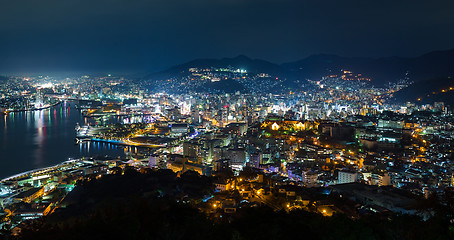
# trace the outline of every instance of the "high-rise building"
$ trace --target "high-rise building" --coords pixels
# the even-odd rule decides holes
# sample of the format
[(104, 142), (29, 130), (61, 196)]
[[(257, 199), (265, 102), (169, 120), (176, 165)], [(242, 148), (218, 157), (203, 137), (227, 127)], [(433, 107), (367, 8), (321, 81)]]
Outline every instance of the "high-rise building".
[(356, 182), (356, 181), (358, 178), (358, 174), (357, 172), (347, 171), (339, 171), (338, 174), (338, 184), (340, 184)]

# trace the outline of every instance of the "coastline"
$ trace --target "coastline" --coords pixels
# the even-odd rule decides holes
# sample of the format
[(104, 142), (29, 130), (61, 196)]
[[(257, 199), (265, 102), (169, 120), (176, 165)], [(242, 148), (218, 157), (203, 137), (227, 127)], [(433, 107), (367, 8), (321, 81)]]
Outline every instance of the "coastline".
[(83, 160), (83, 158), (79, 158), (81, 159), (72, 159), (65, 161), (62, 162), (55, 165), (50, 166), (41, 168), (34, 169), (23, 172), (10, 176), (0, 179), (0, 183), (2, 183), (11, 180), (16, 179), (38, 173), (43, 172), (45, 172), (59, 167), (63, 165), (77, 162)]
[(5, 115), (12, 112), (27, 112), (43, 110), (56, 106), (64, 102), (62, 101), (57, 101), (59, 102), (43, 107), (39, 108), (27, 109), (19, 109), (11, 110), (1, 111), (1, 114)]

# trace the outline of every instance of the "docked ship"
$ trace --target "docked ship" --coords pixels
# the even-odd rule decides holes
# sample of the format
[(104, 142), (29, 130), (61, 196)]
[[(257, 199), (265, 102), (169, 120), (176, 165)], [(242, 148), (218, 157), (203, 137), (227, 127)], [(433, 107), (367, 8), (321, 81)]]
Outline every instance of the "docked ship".
[(75, 127), (76, 135), (76, 139), (75, 137), (76, 144), (82, 143), (86, 141), (89, 141), (92, 137), (89, 133), (89, 126), (83, 126), (81, 127), (78, 122)]

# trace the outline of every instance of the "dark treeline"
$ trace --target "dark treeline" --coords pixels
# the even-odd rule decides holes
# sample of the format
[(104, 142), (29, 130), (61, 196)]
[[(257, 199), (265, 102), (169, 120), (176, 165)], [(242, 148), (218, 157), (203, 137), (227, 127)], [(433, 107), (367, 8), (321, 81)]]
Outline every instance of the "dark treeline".
[[(250, 208), (241, 208), (233, 215), (223, 214), (221, 218), (213, 218), (198, 209), (197, 204), (202, 195), (209, 194), (212, 188), (211, 178), (200, 176), (194, 172), (188, 172), (179, 176), (168, 170), (142, 173), (127, 169), (122, 176), (120, 169), (117, 174), (104, 176), (100, 179), (81, 181), (65, 202), (68, 206), (45, 218), (28, 222), (22, 226), (22, 230), (19, 236), (3, 235), (5, 239), (156, 239), (299, 239), (454, 239), (454, 229), (449, 223), (449, 219), (440, 215), (423, 222), (418, 216), (398, 215), (387, 216), (377, 215), (367, 215), (355, 220), (343, 215), (335, 215), (327, 218), (315, 213), (299, 210), (289, 212), (281, 211), (277, 212), (265, 206)], [(180, 201), (185, 198), (191, 201)]]

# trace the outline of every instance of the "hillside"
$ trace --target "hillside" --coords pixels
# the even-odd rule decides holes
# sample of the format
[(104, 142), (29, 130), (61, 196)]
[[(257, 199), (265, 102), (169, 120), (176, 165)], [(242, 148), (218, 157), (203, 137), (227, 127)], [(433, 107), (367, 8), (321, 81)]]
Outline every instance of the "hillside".
[(190, 68), (226, 68), (230, 67), (236, 69), (245, 69), (249, 72), (256, 73), (260, 73), (264, 72), (274, 74), (278, 74), (283, 72), (283, 69), (278, 65), (264, 60), (256, 59), (252, 59), (248, 57), (243, 55), (238, 56), (233, 58), (211, 59), (197, 59), (168, 69), (159, 73), (164, 74), (173, 74), (182, 72), (186, 71)]
[[(179, 82), (186, 86), (193, 85), (187, 81), (195, 76), (189, 69), (193, 68), (200, 70), (206, 70), (210, 71), (216, 69), (230, 69), (232, 73), (223, 75), (222, 78), (235, 78), (244, 77), (248, 85), (273, 85), (273, 91), (288, 90), (295, 90), (304, 86), (307, 80), (318, 80), (325, 76), (332, 75), (339, 75), (342, 70), (347, 70), (371, 79), (372, 84), (379, 87), (383, 86), (389, 82), (396, 82), (402, 79), (408, 79), (414, 82), (419, 82), (424, 80), (446, 76), (454, 76), (454, 49), (451, 50), (431, 52), (414, 58), (392, 57), (380, 58), (352, 58), (325, 54), (313, 55), (298, 61), (281, 64), (281, 65), (258, 59), (252, 59), (246, 56), (242, 55), (233, 58), (211, 59), (198, 59), (179, 65), (175, 66), (163, 71), (147, 75), (142, 79), (150, 83), (151, 88), (160, 87), (164, 86), (170, 90), (178, 89)], [(234, 74), (233, 71), (238, 69), (246, 70), (247, 74), (239, 76)], [(213, 84), (216, 86), (208, 86), (207, 89), (216, 89), (223, 88), (222, 84)], [(265, 74), (269, 75), (268, 80), (258, 77), (258, 74)], [(173, 83), (170, 87), (168, 83), (162, 82), (172, 78)], [(274, 83), (270, 79), (279, 79), (279, 83)], [(236, 86), (233, 90), (241, 90), (242, 86)], [(201, 87), (195, 87), (192, 91), (198, 91)], [(205, 84), (199, 82), (199, 86)], [(227, 88), (228, 92), (232, 91)]]
[(28, 221), (21, 225), (19, 235), (13, 237), (11, 232), (4, 232), (5, 239), (154, 239), (218, 239), (222, 240), (241, 239), (300, 239), (302, 235), (307, 239), (452, 239), (454, 232), (448, 218), (440, 215), (423, 222), (418, 216), (388, 214), (369, 214), (353, 219), (343, 214), (335, 214), (330, 217), (300, 209), (288, 211), (276, 211), (264, 205), (247, 206), (244, 202), (234, 213), (226, 213), (220, 208), (211, 213), (211, 203), (202, 201), (202, 197), (213, 191), (213, 178), (199, 175), (191, 171), (184, 173), (179, 177), (170, 170), (147, 171), (140, 173), (127, 167), (123, 175), (118, 168), (118, 173), (97, 179), (80, 181), (75, 188), (65, 199), (56, 212), (44, 218)]
[(400, 91), (395, 95), (395, 100), (399, 102), (405, 102), (409, 101), (414, 102), (428, 103), (439, 102), (444, 102), (447, 104), (454, 106), (454, 77), (439, 77), (437, 78), (433, 78), (414, 83), (407, 88)]
[(350, 58), (333, 55), (314, 55), (304, 59), (297, 61), (283, 64), (282, 66), (290, 73), (301, 78), (318, 79), (331, 73), (342, 70), (342, 69), (364, 74), (372, 79), (373, 83), (377, 85), (381, 85), (387, 82), (394, 82), (405, 77), (407, 73), (410, 80), (417, 82), (425, 79), (437, 77), (454, 75), (454, 49), (451, 50), (431, 52), (414, 58), (390, 57), (373, 59), (374, 58)]

